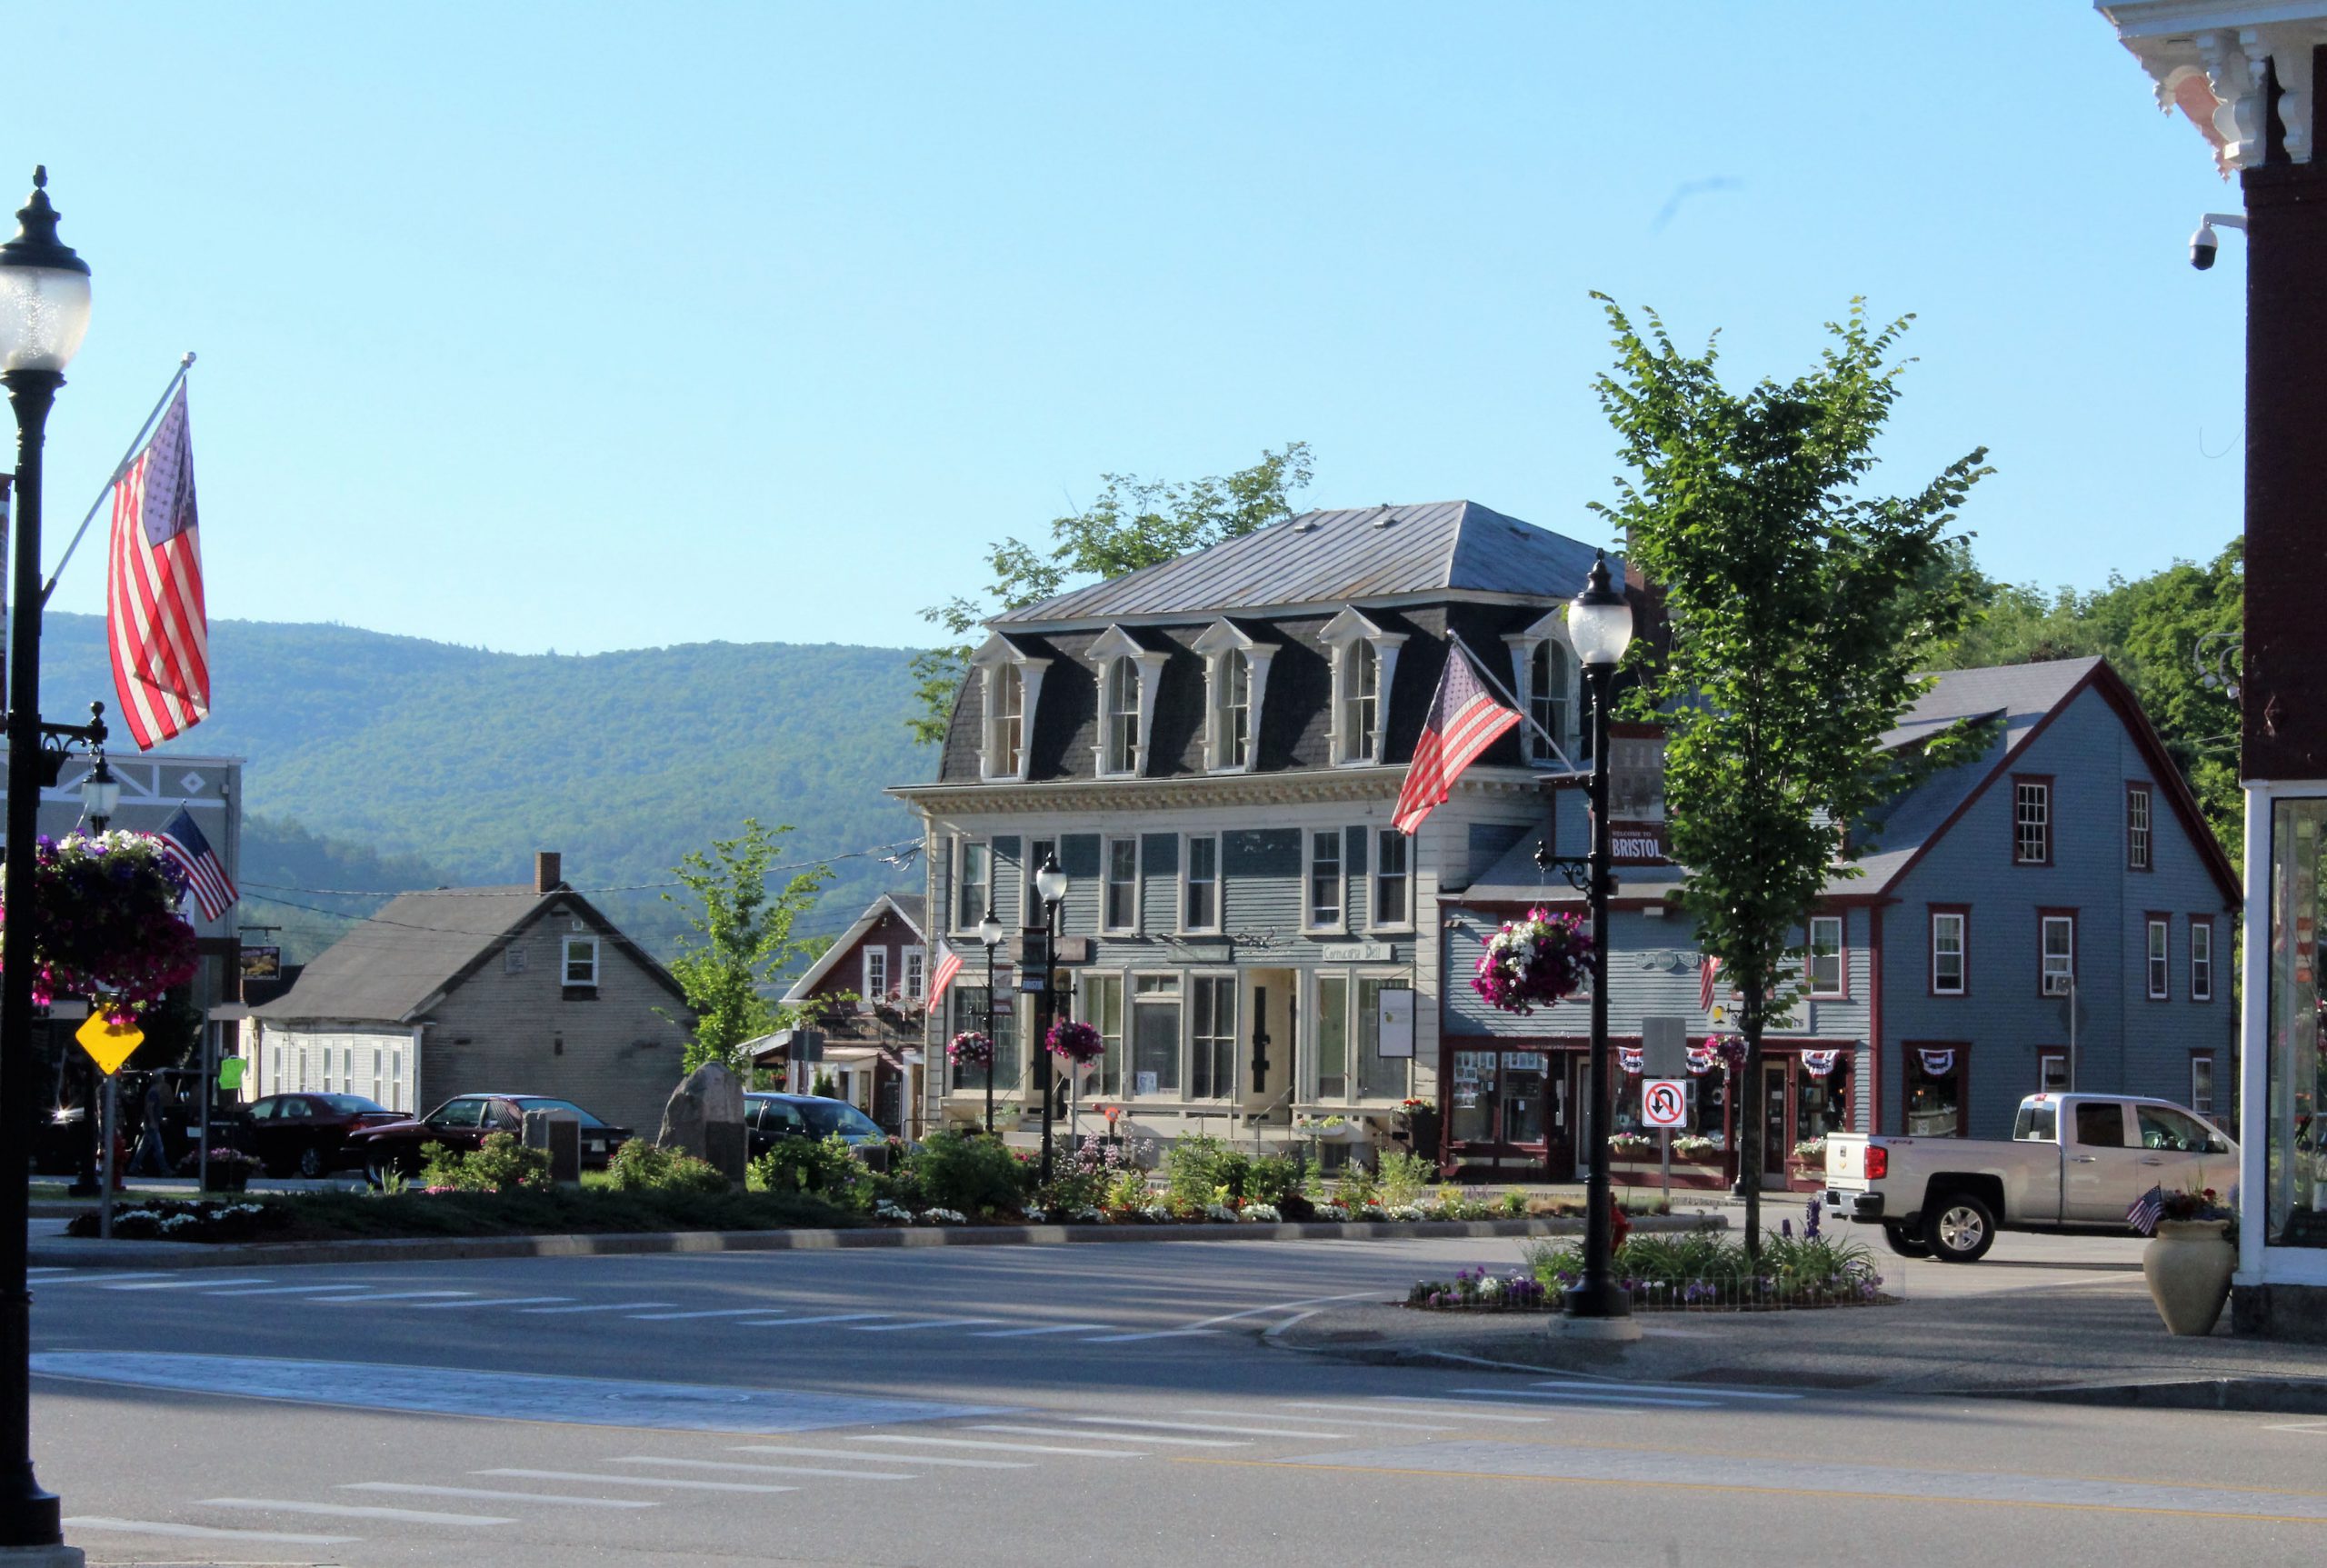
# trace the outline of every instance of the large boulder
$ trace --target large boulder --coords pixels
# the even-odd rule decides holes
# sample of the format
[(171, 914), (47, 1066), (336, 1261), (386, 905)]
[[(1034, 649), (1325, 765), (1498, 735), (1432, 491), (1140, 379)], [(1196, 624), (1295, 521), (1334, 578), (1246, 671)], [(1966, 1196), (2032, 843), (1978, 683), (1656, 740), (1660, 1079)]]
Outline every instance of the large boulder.
[(745, 1181), (744, 1096), (741, 1081), (726, 1066), (712, 1062), (695, 1069), (676, 1087), (668, 1102), (655, 1142), (663, 1148), (677, 1150), (712, 1164), (739, 1188)]

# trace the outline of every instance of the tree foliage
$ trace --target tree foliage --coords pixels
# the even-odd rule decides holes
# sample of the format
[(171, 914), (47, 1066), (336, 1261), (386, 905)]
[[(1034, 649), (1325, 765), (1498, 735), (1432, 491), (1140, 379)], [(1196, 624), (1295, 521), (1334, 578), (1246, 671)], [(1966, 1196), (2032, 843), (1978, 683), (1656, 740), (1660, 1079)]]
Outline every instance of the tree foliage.
[(2149, 576), (2130, 580), (2113, 574), (2102, 590), (2083, 593), (2064, 586), (2049, 594), (2032, 585), (2010, 585), (1977, 579), (1983, 611), (1972, 624), (1929, 650), (1928, 666), (1943, 670), (2102, 654), (2128, 680), (2192, 791), (2214, 834), (2235, 864), (2242, 859), (2243, 801), (2238, 780), (2239, 713), (2222, 673), (2235, 680), (2237, 640), (2242, 632), (2242, 539), (2233, 539), (2204, 565), (2182, 561)]
[[(684, 1056), (686, 1071), (714, 1060), (743, 1074), (749, 1071), (739, 1049), (744, 1043), (779, 1027), (784, 1010), (767, 996), (778, 971), (798, 952), (791, 933), (795, 919), (814, 904), (817, 889), (833, 875), (829, 865), (797, 872), (778, 893), (769, 888), (789, 825), (771, 830), (747, 817), (741, 836), (714, 842), (709, 852), (693, 851), (672, 871), (702, 907), (687, 916), (694, 938), (681, 937), (680, 951), (668, 965), (695, 1017), (694, 1034)], [(665, 902), (683, 903), (677, 895), (664, 894)]]
[(1053, 519), (1048, 548), (1013, 537), (992, 546), (984, 567), (991, 579), (980, 596), (957, 595), (922, 613), (957, 641), (917, 654), (910, 662), (915, 709), (906, 722), (916, 741), (942, 741), (974, 646), (969, 639), (974, 630), (997, 611), (1019, 608), (1054, 595), (1082, 579), (1108, 579), (1249, 534), (1293, 514), (1289, 496), (1308, 485), (1313, 472), (1307, 444), (1294, 441), (1236, 473), (1186, 482), (1144, 481), (1129, 474), (1104, 474), (1104, 486), (1091, 507)]
[[(1975, 607), (1976, 584), (1957, 569), (1962, 544), (1946, 531), (1983, 467), (1983, 449), (1956, 461), (1918, 492), (1898, 497), (1868, 493), (1873, 445), (1897, 400), (1900, 366), (1885, 364), (1911, 317), (1874, 331), (1857, 301), (1813, 369), (1784, 384), (1766, 379), (1740, 394), (1720, 384), (1713, 345), (1697, 355), (1680, 352), (1652, 312), (1644, 334), (1606, 296), (1618, 365), (1596, 385), (1633, 478), (1616, 480), (1618, 504), (1597, 509), (1625, 532), (1630, 556), (1662, 590), (1673, 633), (1662, 666), (1644, 669), (1642, 696), (1667, 726), (1666, 800), (1672, 858), (1689, 868), (1681, 896), (1703, 945), (1743, 995), (1744, 1084), (1756, 1083), (1763, 1028), (1792, 1007), (1805, 920), (1832, 876), (1852, 874), (1838, 825), (1868, 818), (1899, 788), (1898, 764), (1877, 743), (1922, 689), (1917, 656), (1928, 644), (1954, 639)], [(1743, 1116), (1740, 1160), (1748, 1178), (1748, 1245), (1758, 1246), (1759, 1118)]]

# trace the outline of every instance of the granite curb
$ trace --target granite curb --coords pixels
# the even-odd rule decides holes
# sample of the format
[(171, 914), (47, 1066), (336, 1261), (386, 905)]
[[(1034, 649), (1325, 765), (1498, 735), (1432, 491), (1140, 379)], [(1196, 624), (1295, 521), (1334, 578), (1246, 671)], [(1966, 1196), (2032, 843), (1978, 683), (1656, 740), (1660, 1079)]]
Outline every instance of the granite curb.
[[(36, 1239), (30, 1245), (30, 1263), (44, 1267), (158, 1269), (736, 1252), (1159, 1242), (1227, 1243), (1316, 1240), (1529, 1237), (1580, 1234), (1583, 1222), (1578, 1217), (1488, 1221), (1328, 1222), (1221, 1224), (1047, 1224), (883, 1227), (722, 1232), (604, 1233), (484, 1237), (415, 1237), (231, 1244), (68, 1238)], [(1639, 1216), (1632, 1221), (1635, 1231), (1678, 1232), (1726, 1226), (1719, 1216)]]

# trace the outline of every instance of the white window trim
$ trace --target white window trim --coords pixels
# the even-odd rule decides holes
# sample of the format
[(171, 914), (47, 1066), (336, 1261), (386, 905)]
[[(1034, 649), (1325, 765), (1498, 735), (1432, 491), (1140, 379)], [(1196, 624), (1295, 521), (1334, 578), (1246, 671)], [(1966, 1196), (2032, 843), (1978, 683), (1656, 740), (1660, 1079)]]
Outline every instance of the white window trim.
[[(1147, 649), (1120, 626), (1110, 626), (1091, 646), (1084, 656), (1096, 674), (1099, 684), (1097, 709), (1099, 723), (1094, 747), (1095, 774), (1102, 778), (1123, 778), (1144, 776), (1151, 759), (1151, 736), (1155, 708), (1154, 696), (1168, 654)], [(1109, 765), (1106, 687), (1111, 665), (1120, 659), (1130, 659), (1136, 664), (1138, 682), (1137, 749), (1132, 768), (1116, 770)]]
[[(2040, 992), (2044, 996), (2069, 996), (2076, 986), (2076, 921), (2073, 916), (2059, 915), (2040, 915)], [(2058, 991), (2052, 989), (2052, 972), (2050, 966), (2049, 931), (2055, 924), (2065, 925), (2069, 934), (2066, 971), (2069, 985)]]
[[(1345, 934), (1349, 929), (1348, 912), (1350, 874), (1346, 827), (1338, 825), (1330, 828), (1312, 826), (1303, 828), (1303, 876), (1300, 889), (1302, 929), (1308, 933)], [(1329, 924), (1315, 923), (1313, 894), (1317, 835), (1329, 833), (1335, 837), (1338, 884), (1340, 888), (1338, 918)]]
[[(601, 979), (600, 939), (594, 935), (568, 935), (561, 938), (560, 976), (562, 988), (597, 988)], [(577, 980), (573, 977), (573, 955), (575, 949), (584, 946), (588, 950), (590, 968), (588, 980)]]
[[(1804, 963), (1811, 998), (1820, 1000), (1847, 1000), (1849, 994), (1847, 919), (1840, 914), (1811, 915), (1805, 922), (1806, 950)], [(1819, 924), (1832, 922), (1837, 932), (1834, 956), (1837, 972), (1837, 986), (1830, 991), (1817, 989), (1816, 974), (1816, 934)]]
[[(1211, 1106), (1240, 1103), (1243, 1098), (1241, 1074), (1246, 1064), (1242, 1049), (1246, 998), (1236, 969), (1215, 967), (1190, 969), (1183, 973), (1182, 986), (1183, 1018), (1183, 1067), (1181, 1098), (1193, 1104)], [(1229, 1064), (1225, 1092), (1198, 1098), (1194, 1086), (1195, 1017), (1195, 993), (1197, 985), (1216, 980), (1228, 980), (1233, 1014), (1229, 1032)]]
[(899, 978), (899, 989), (904, 1000), (910, 1003), (919, 1003), (925, 1000), (928, 969), (926, 946), (908, 945), (902, 948), (900, 954), (902, 973)]
[(982, 921), (984, 911), (980, 910), (966, 924), (961, 921), (961, 896), (964, 885), (963, 861), (967, 848), (974, 844), (983, 846), (986, 853), (986, 907), (992, 908), (995, 890), (993, 880), (998, 861), (991, 839), (969, 834), (955, 834), (954, 840), (947, 898), (948, 923), (951, 932), (957, 934), (974, 934)]
[[(2222, 1078), (2216, 1055), (2209, 1052), (2192, 1054), (2191, 1061), (2190, 1110), (2209, 1120), (2218, 1115)], [(2202, 1064), (2206, 1068), (2207, 1092), (2202, 1097), (2198, 1093), (2198, 1070)], [(2202, 1105), (2199, 1102), (2202, 1098), (2207, 1103)]]
[(1146, 1102), (1151, 1105), (1188, 1102), (1193, 1005), (1187, 971), (1174, 968), (1146, 968), (1124, 971), (1124, 1056), (1120, 1098), (1129, 1100), (1141, 1097), (1137, 1089), (1136, 1048), (1140, 980), (1153, 978), (1171, 978), (1176, 986), (1169, 999), (1179, 1014), (1176, 1042), (1177, 1084), (1168, 1089), (1161, 1085)]
[(2170, 1001), (2171, 955), (2171, 920), (2170, 916), (2145, 919), (2144, 974), (2146, 999), (2152, 1001)]
[[(868, 1003), (884, 999), (890, 987), (889, 955), (886, 947), (874, 946), (864, 949), (860, 954), (864, 999)], [(880, 969), (881, 978), (877, 984), (874, 979), (874, 969)]]
[[(1180, 835), (1179, 865), (1176, 892), (1175, 929), (1181, 934), (1214, 935), (1223, 932), (1224, 918), (1224, 881), (1222, 855), (1222, 834), (1216, 832), (1183, 833)], [(1213, 844), (1213, 924), (1202, 927), (1187, 924), (1188, 892), (1192, 864), (1191, 845), (1198, 840), (1210, 840)]]
[[(1042, 681), (1052, 661), (1027, 655), (999, 633), (992, 634), (971, 657), (971, 666), (982, 672), (982, 709), (979, 750), (982, 779), (985, 782), (1025, 782)], [(1021, 682), (1019, 755), (1014, 769), (997, 770), (994, 748), (996, 718), (994, 700), (998, 683), (990, 677), (992, 672), (1006, 663), (1018, 668)]]
[[(2210, 1003), (2213, 998), (2213, 921), (2206, 917), (2192, 917), (2190, 922), (2191, 938), (2191, 1001)], [(2202, 969), (2199, 949), (2202, 944), (2204, 951)]]
[[(1322, 638), (1333, 650), (1331, 660), (1331, 692), (1329, 753), (1334, 766), (1369, 766), (1381, 764), (1381, 751), (1390, 725), (1392, 696), (1397, 654), (1407, 636), (1387, 632), (1353, 607), (1335, 615), (1323, 630)], [(1343, 718), (1353, 646), (1362, 641), (1372, 644), (1377, 656), (1377, 694), (1373, 733), (1363, 754), (1354, 754), (1354, 738), (1344, 733)]]
[[(1193, 651), (1205, 659), (1205, 693), (1203, 753), (1207, 772), (1234, 774), (1251, 773), (1256, 758), (1267, 677), (1275, 647), (1258, 641), (1226, 619), (1214, 621), (1193, 644)], [(1246, 754), (1243, 763), (1229, 763), (1223, 755), (1227, 735), (1221, 721), (1229, 660), (1243, 656), (1248, 666), (1247, 694)]]
[[(1098, 929), (1104, 934), (1134, 935), (1142, 929), (1142, 889), (1144, 864), (1142, 835), (1134, 833), (1102, 835), (1099, 882)], [(1109, 924), (1108, 908), (1114, 844), (1127, 843), (1133, 846), (1133, 874), (1131, 883), (1131, 918), (1128, 924)]]
[[(1503, 637), (1511, 654), (1514, 677), (1512, 688), (1523, 720), (1518, 727), (1523, 756), (1530, 764), (1573, 769), (1581, 737), (1583, 706), (1582, 663), (1574, 653), (1563, 606), (1550, 612), (1523, 632)], [(1569, 719), (1564, 732), (1555, 738), (1563, 755), (1554, 754), (1537, 732), (1533, 718), (1534, 654), (1546, 642), (1557, 643), (1565, 650), (1571, 674), (1566, 698)]]
[[(1931, 961), (1930, 991), (1934, 997), (1954, 997), (1968, 994), (1968, 914), (1960, 911), (1937, 911), (1930, 914), (1930, 944)], [(1941, 922), (1955, 922), (1958, 940), (1955, 954), (1958, 968), (1955, 986), (1952, 989), (1942, 987), (1938, 964), (1940, 954), (1938, 936)]]
[[(1388, 934), (1413, 932), (1416, 921), (1416, 840), (1393, 828), (1374, 828), (1369, 849), (1364, 904), (1368, 931)], [(1379, 920), (1379, 883), (1381, 876), (1383, 842), (1393, 835), (1404, 841), (1405, 859), (1403, 879), (1405, 884), (1405, 917), (1399, 921), (1383, 922)]]
[[(1422, 1056), (1419, 1038), (1416, 1056), (1405, 1059), (1405, 1084), (1399, 1093), (1366, 1096), (1358, 1088), (1363, 1079), (1363, 1026), (1360, 1020), (1361, 984), (1371, 980), (1393, 988), (1413, 985), (1413, 970), (1377, 966), (1323, 967), (1310, 971), (1302, 993), (1312, 1033), (1299, 1042), (1301, 1066), (1295, 1091), (1302, 1104), (1328, 1107), (1393, 1105), (1414, 1092)], [(1337, 980), (1346, 984), (1344, 1077), (1347, 1087), (1342, 1098), (1325, 1100), (1319, 1085), (1323, 1040), (1316, 1033), (1323, 1017), (1319, 997), (1323, 985)], [(1500, 1043), (1497, 1049), (1526, 1048), (1528, 1041)]]

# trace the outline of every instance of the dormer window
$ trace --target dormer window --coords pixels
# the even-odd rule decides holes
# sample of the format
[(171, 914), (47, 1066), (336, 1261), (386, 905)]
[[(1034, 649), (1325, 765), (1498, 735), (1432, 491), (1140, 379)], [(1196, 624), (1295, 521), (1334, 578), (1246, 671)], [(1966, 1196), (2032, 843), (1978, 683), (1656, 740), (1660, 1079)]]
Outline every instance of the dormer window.
[(1206, 702), (1204, 753), (1206, 769), (1213, 772), (1247, 773), (1253, 766), (1268, 668), (1275, 649), (1226, 619), (1213, 623), (1193, 644), (1194, 651), (1205, 660)]
[(1098, 679), (1098, 734), (1094, 746), (1097, 774), (1103, 777), (1136, 777), (1144, 773), (1158, 682), (1169, 654), (1148, 647), (1120, 626), (1113, 626), (1095, 639), (1085, 655)]
[(1529, 721), (1519, 728), (1523, 755), (1533, 764), (1554, 767), (1583, 767), (1591, 760), (1590, 725), (1583, 722), (1580, 665), (1568, 641), (1563, 607), (1550, 612), (1523, 632), (1504, 638), (1511, 650), (1516, 694)]
[(1324, 627), (1323, 637), (1333, 652), (1331, 754), (1336, 764), (1372, 764), (1384, 760), (1384, 740), (1395, 661), (1405, 634), (1390, 633), (1356, 610), (1344, 610)]
[(1139, 770), (1139, 733), (1140, 708), (1137, 667), (1131, 658), (1124, 657), (1108, 662), (1104, 682), (1104, 750), (1103, 772), (1114, 774), (1136, 774)]
[(1041, 683), (1051, 661), (1032, 654), (1024, 644), (996, 633), (972, 655), (972, 666), (980, 672), (983, 690), (980, 751), (982, 777), (990, 782), (1022, 782), (1026, 778), (1032, 721), (1036, 712)]

